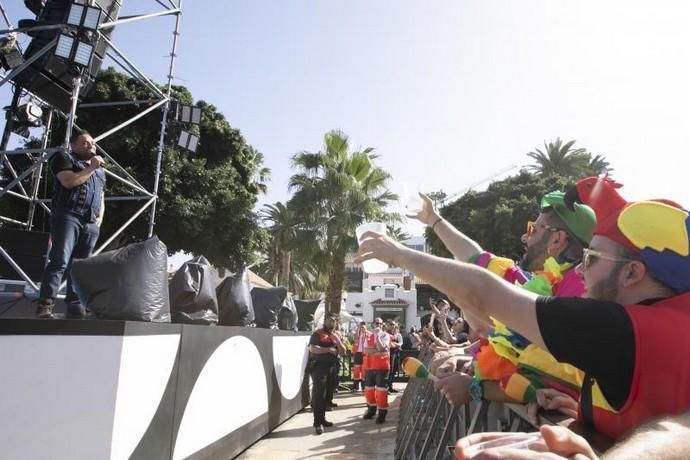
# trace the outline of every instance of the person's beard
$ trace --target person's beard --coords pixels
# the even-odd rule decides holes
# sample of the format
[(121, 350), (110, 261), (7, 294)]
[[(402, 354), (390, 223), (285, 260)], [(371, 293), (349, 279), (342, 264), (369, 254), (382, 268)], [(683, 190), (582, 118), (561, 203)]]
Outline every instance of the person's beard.
[(608, 273), (607, 277), (597, 282), (587, 289), (587, 298), (603, 301), (610, 301), (615, 302), (619, 292), (617, 281), (617, 279), (623, 267), (621, 264), (617, 264), (615, 268)]
[(324, 329), (329, 332), (332, 332), (334, 330), (334, 326), (332, 325), (324, 325)]
[(528, 246), (519, 264), (521, 269), (532, 272), (543, 269), (543, 259), (547, 252), (548, 239), (549, 235), (547, 233), (543, 234), (541, 239)]

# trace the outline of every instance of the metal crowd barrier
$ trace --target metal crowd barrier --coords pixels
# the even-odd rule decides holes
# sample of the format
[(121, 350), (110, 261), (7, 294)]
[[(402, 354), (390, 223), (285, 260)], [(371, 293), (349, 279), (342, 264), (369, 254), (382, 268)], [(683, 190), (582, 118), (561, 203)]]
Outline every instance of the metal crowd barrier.
[[(472, 401), (461, 407), (454, 407), (435, 389), (431, 380), (411, 378), (401, 398), (400, 414), (398, 422), (395, 455), (395, 460), (425, 460), (429, 459), (438, 460), (454, 459), (454, 446), (458, 439), (473, 433), (491, 431), (530, 432), (539, 429), (528, 420), (524, 404), (507, 404), (487, 401), (477, 402)], [(579, 431), (576, 423), (568, 427), (582, 435), (589, 441), (596, 453), (600, 454), (611, 446), (611, 441), (600, 436)], [(569, 418), (556, 412), (540, 413), (540, 422), (547, 424), (562, 424)], [(422, 350), (418, 359), (428, 366), (433, 354), (430, 350)]]
[[(515, 429), (525, 429), (524, 425), (516, 422), (512, 424), (504, 404), (485, 402), (471, 402), (461, 407), (452, 407), (440, 393), (436, 391), (431, 380), (411, 378), (402, 396), (395, 451), (395, 459), (425, 460), (429, 459), (438, 460), (455, 459), (453, 449), (458, 439), (471, 433), (487, 431), (503, 431), (509, 426), (515, 425)], [(432, 351), (424, 350), (419, 355), (420, 360), (427, 366), (433, 355)], [(528, 431), (537, 429), (533, 427)]]

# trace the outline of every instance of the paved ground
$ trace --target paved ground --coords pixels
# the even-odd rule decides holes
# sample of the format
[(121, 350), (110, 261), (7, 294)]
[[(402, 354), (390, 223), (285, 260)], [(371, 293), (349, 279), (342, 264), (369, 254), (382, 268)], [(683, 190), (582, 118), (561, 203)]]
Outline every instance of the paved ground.
[(333, 411), (327, 413), (327, 419), (336, 424), (331, 428), (326, 428), (321, 436), (314, 435), (312, 414), (309, 407), (291, 418), (238, 457), (236, 460), (256, 460), (260, 459), (281, 460), (314, 459), (371, 460), (384, 460), (393, 459), (393, 454), (398, 416), (398, 396), (402, 395), (403, 383), (395, 386), (402, 391), (397, 394), (389, 395), (389, 412), (386, 423), (382, 425), (375, 424), (373, 420), (361, 420), (365, 407), (363, 393), (339, 393), (334, 400), (339, 406)]

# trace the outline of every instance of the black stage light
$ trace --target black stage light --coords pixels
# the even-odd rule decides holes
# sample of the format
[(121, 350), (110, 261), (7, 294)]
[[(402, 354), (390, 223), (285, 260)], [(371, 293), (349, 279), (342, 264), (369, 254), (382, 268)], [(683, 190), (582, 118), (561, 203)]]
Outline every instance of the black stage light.
[(11, 70), (19, 66), (25, 62), (22, 54), (16, 44), (16, 39), (12, 36), (7, 38), (0, 38), (0, 65), (6, 70)]
[(24, 0), (25, 6), (36, 15), (40, 15), (45, 3), (43, 0)]

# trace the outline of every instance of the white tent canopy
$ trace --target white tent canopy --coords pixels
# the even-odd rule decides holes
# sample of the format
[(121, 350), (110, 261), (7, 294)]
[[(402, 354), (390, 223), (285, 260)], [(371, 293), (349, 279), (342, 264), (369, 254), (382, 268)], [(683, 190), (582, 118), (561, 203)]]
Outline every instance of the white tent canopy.
[[(323, 320), (325, 313), (325, 302), (323, 299), (317, 308), (314, 313), (314, 328), (321, 327), (323, 324)], [(339, 316), (341, 323), (348, 323), (351, 321), (356, 321), (356, 318), (350, 314), (341, 305), (341, 310)]]

